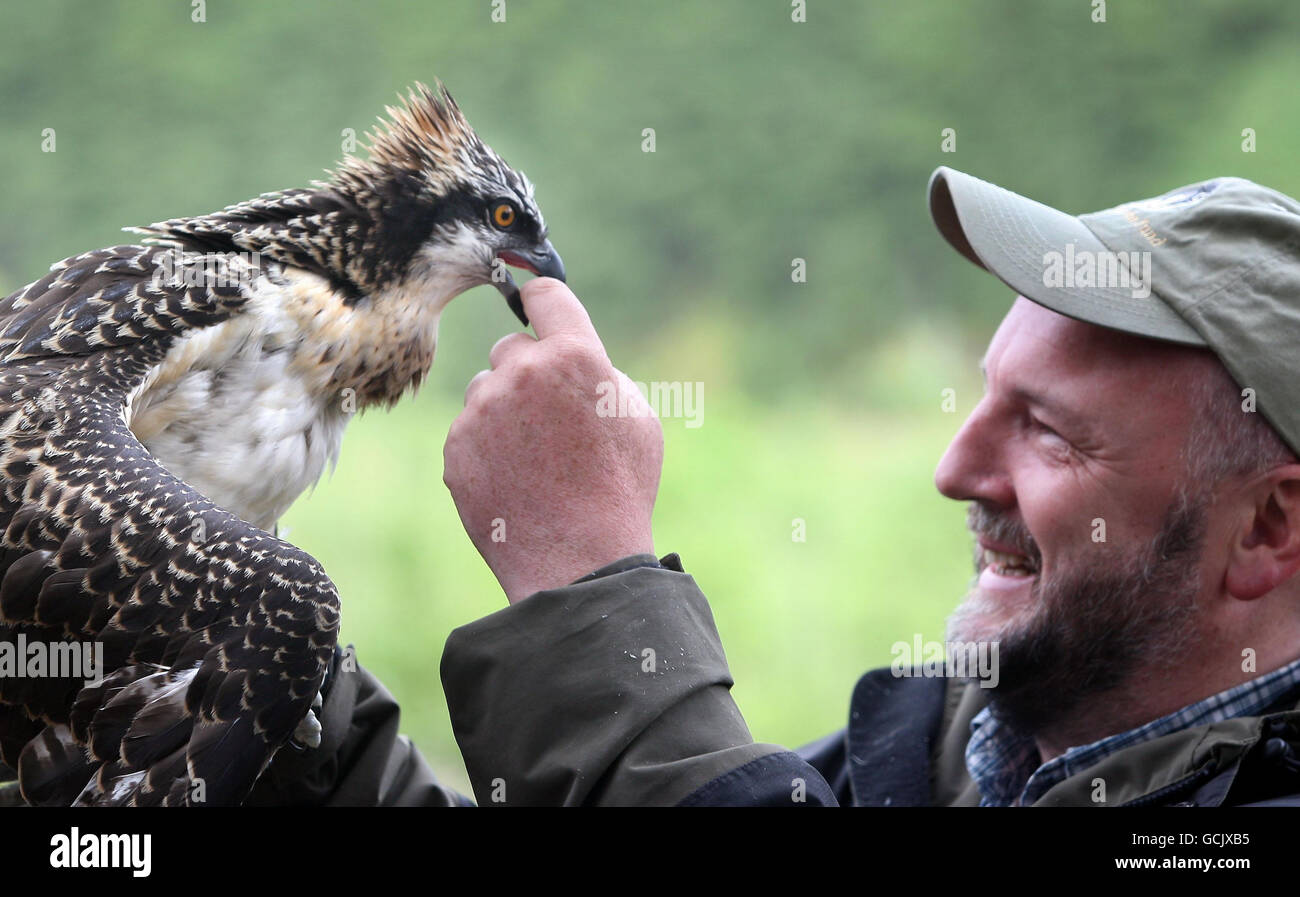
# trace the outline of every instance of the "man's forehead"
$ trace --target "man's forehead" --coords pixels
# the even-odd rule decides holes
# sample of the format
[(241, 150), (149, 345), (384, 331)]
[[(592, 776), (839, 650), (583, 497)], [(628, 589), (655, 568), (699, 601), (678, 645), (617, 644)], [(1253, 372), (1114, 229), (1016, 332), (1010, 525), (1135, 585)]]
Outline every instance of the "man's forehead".
[(1021, 296), (1017, 299), (994, 335), (980, 364), (981, 370), (987, 378), (989, 367), (1010, 367), (1047, 374), (1083, 373), (1101, 377), (1146, 369), (1163, 370), (1181, 358), (1199, 354), (1189, 349), (1076, 320), (1060, 314)]
[(1003, 400), (1026, 402), (1050, 415), (1053, 421), (1071, 426), (1076, 435), (1107, 433), (1107, 441), (1146, 443), (1181, 433), (1197, 391), (1188, 388), (1216, 360), (1208, 350), (1176, 345), (1114, 331), (1063, 316), (1020, 297), (998, 329), (981, 364), (989, 390)]

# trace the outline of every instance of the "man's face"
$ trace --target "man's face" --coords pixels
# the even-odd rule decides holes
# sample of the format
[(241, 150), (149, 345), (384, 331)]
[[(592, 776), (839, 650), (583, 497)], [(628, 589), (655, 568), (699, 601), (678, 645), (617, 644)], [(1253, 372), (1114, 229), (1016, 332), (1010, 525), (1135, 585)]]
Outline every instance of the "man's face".
[(976, 536), (977, 583), (949, 623), (951, 641), (998, 641), (1001, 681), (993, 696), (993, 709), (1031, 732), (1057, 723), (1082, 698), (1118, 687), (1145, 664), (1154, 665), (1186, 644), (1194, 629), (1200, 580), (1199, 549), (1204, 532), (1205, 502), (1199, 491), (1185, 491), (1184, 449), (1193, 415), (1186, 384), (1195, 371), (1194, 352), (1071, 320), (1020, 297), (991, 341), (984, 362), (986, 392), (940, 461), (935, 484), (947, 497), (973, 502), (969, 521)]

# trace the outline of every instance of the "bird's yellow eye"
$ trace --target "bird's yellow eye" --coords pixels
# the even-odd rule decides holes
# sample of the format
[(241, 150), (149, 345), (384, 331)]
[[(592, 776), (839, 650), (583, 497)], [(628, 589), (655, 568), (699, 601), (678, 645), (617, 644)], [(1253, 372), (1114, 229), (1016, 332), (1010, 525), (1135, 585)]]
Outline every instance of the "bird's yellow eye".
[(499, 203), (494, 208), (492, 212), (492, 219), (495, 225), (501, 228), (508, 228), (515, 222), (516, 214), (514, 207), (508, 203)]

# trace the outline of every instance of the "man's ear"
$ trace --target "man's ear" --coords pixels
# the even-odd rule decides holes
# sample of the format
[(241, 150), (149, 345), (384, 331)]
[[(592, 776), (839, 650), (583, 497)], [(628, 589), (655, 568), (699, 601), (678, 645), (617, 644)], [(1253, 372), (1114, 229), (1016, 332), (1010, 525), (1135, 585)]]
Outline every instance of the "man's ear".
[(1266, 595), (1300, 571), (1300, 465), (1286, 465), (1275, 468), (1244, 487), (1243, 496), (1254, 508), (1243, 515), (1244, 525), (1234, 534), (1225, 575), (1225, 587), (1232, 596), (1240, 600), (1252, 600)]

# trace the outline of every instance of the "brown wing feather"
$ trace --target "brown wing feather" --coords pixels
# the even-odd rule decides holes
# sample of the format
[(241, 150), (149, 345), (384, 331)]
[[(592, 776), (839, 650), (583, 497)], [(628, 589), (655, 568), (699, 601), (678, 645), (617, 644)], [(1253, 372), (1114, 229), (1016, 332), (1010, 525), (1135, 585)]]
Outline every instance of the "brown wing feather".
[(338, 595), (316, 560), (220, 508), (171, 474), (137, 441), (124, 422), (127, 398), (165, 354), (176, 333), (214, 323), (238, 312), (247, 298), (236, 289), (172, 286), (153, 279), (159, 248), (131, 246), (95, 251), (59, 264), (50, 275), (0, 302), (0, 643), (98, 643), (109, 680), (91, 687), (78, 678), (0, 678), (0, 759), (16, 768), (29, 801), (128, 804), (239, 803), (306, 713), (321, 684), (338, 636)]

